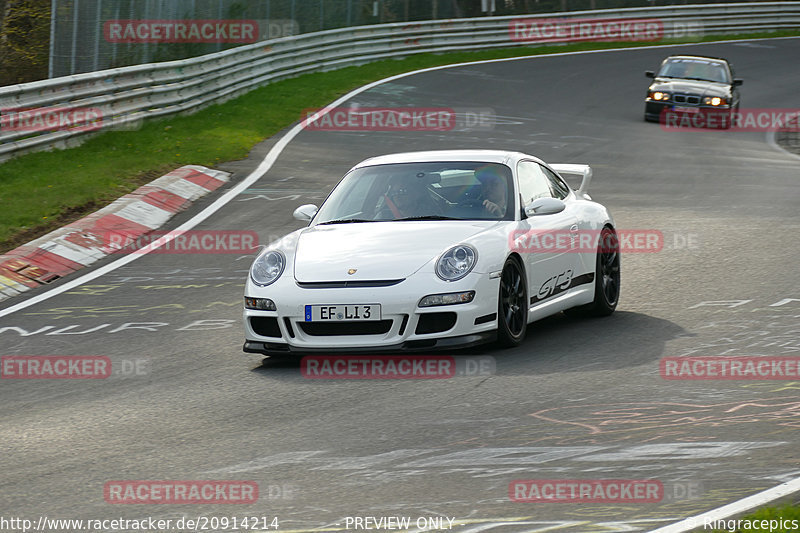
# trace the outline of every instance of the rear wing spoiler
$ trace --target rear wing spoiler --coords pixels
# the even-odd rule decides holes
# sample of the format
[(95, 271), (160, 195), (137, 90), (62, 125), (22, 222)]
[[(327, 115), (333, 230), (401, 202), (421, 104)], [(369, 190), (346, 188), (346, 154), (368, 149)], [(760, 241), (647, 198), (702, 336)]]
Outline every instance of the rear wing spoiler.
[(592, 177), (592, 169), (589, 165), (577, 164), (551, 164), (551, 168), (560, 174), (566, 174), (582, 176), (582, 181), (580, 187), (575, 193), (580, 197), (590, 200), (591, 199), (587, 193)]

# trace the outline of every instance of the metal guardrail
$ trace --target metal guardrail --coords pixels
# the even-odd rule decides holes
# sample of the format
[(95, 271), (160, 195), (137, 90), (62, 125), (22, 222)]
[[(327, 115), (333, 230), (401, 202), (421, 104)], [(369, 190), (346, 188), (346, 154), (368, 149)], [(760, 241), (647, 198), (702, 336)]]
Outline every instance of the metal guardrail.
[[(748, 3), (631, 8), (611, 11), (585, 11), (537, 15), (458, 19), (374, 25), (330, 30), (264, 41), (217, 53), (184, 60), (146, 64), (75, 75), (0, 88), (0, 118), (0, 161), (31, 151), (77, 145), (91, 132), (134, 127), (144, 119), (197, 110), (209, 104), (224, 101), (276, 80), (314, 71), (328, 70), (419, 53), (461, 51), (534, 44), (538, 41), (516, 41), (511, 38), (510, 25), (513, 20), (570, 19), (620, 20), (657, 19), (663, 29), (662, 38), (686, 37), (687, 30), (704, 34), (742, 33), (800, 28), (800, 2), (755, 2)], [(74, 111), (63, 116), (66, 121), (88, 120), (84, 114), (73, 114), (76, 109), (90, 112), (98, 120), (88, 125), (52, 130), (41, 119), (44, 111)], [(19, 127), (20, 110), (30, 110), (28, 117), (40, 117), (37, 131), (35, 118), (27, 120), (29, 127)], [(565, 42), (571, 39), (549, 39), (548, 43)], [(16, 127), (7, 127), (16, 118)]]

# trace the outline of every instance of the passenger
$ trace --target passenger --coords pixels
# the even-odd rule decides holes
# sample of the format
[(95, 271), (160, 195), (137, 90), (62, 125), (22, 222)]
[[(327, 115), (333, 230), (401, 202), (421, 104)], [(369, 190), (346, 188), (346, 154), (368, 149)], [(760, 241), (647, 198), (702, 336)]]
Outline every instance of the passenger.
[(506, 189), (506, 181), (505, 179), (490, 172), (477, 170), (476, 175), (477, 179), (481, 182), (481, 188), (480, 203), (487, 215), (493, 218), (505, 218), (507, 209), (508, 197)]

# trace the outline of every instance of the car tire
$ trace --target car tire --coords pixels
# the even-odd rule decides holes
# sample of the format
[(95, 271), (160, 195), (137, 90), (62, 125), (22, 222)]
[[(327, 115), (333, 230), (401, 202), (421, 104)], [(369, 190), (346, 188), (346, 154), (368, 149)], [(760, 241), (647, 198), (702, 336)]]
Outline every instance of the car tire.
[(616, 232), (611, 227), (605, 227), (601, 232), (601, 236), (596, 255), (595, 282), (594, 298), (592, 303), (563, 311), (569, 316), (584, 317), (597, 317), (608, 316), (614, 312), (618, 304), (620, 291), (620, 260), (619, 243)]
[(524, 340), (527, 328), (528, 308), (528, 298), (526, 278), (519, 261), (513, 257), (508, 257), (504, 265), (500, 278), (500, 284), (498, 298), (498, 344), (503, 347), (512, 347), (520, 345)]

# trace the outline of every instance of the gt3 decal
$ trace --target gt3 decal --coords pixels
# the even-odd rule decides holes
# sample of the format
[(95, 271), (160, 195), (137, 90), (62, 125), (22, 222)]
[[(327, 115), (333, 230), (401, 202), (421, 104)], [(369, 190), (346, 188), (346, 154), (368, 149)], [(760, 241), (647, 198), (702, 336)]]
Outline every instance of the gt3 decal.
[(579, 285), (590, 283), (594, 281), (595, 273), (589, 273), (574, 277), (571, 268), (561, 273), (546, 280), (539, 289), (537, 293), (530, 298), (530, 303), (535, 304), (553, 296), (557, 295)]

